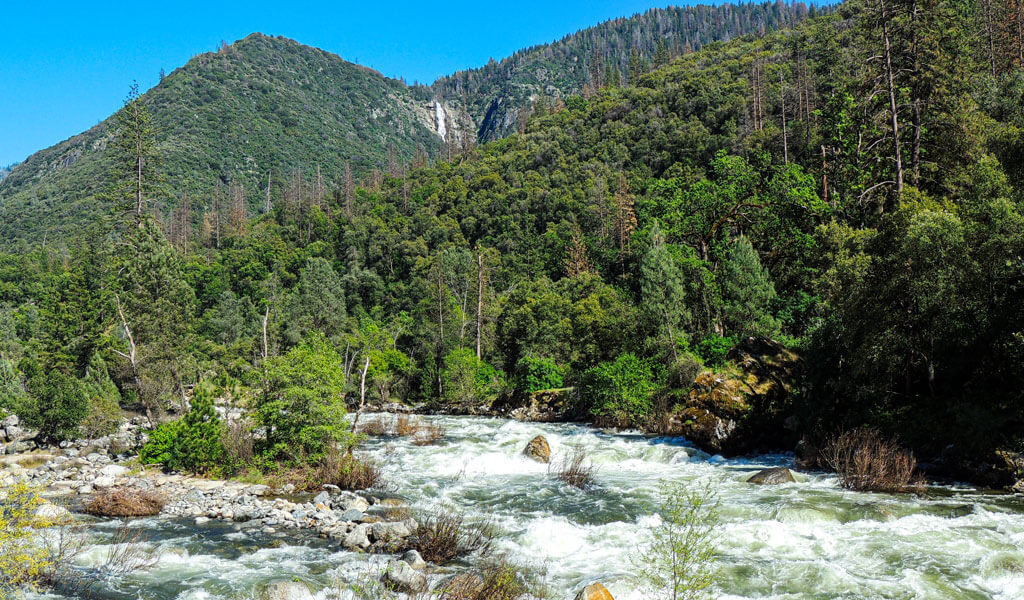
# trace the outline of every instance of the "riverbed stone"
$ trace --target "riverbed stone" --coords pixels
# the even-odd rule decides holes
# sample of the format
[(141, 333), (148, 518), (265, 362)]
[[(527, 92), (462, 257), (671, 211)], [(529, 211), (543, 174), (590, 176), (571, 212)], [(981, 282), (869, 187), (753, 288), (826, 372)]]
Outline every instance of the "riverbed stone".
[(575, 600), (614, 600), (613, 596), (610, 593), (601, 583), (594, 583), (587, 586), (577, 594)]
[(398, 561), (392, 560), (388, 564), (386, 569), (382, 577), (383, 582), (390, 587), (398, 591), (410, 594), (414, 594), (426, 591), (428, 584), (426, 577), (412, 568), (409, 564), (403, 561)]
[(314, 497), (313, 502), (315, 504), (321, 504), (328, 505), (330, 502), (330, 496), (328, 492), (324, 491)]
[(346, 510), (339, 515), (339, 519), (342, 521), (351, 522), (361, 522), (364, 518), (364, 513), (360, 511), (356, 510)]
[(259, 600), (313, 600), (314, 596), (308, 584), (300, 581), (277, 581), (264, 585), (259, 594)]
[(350, 550), (363, 550), (370, 546), (368, 534), (370, 526), (365, 524), (361, 524), (352, 529), (345, 537), (342, 542), (342, 546)]
[(426, 563), (417, 550), (409, 550), (402, 555), (402, 560), (415, 570), (420, 571), (424, 570), (426, 567)]
[(551, 448), (545, 437), (541, 435), (537, 435), (529, 442), (524, 450), (523, 454), (536, 461), (543, 463), (550, 463)]
[(129, 469), (121, 465), (111, 464), (100, 469), (100, 476), (107, 476), (116, 478), (124, 475), (128, 473)]
[(796, 482), (791, 472), (788, 468), (782, 467), (772, 467), (761, 471), (748, 478), (746, 482), (757, 484), (766, 485), (770, 485)]

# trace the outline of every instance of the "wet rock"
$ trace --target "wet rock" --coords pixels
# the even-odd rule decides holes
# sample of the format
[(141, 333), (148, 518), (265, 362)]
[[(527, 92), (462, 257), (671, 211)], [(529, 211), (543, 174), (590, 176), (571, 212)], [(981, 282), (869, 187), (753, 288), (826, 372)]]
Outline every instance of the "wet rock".
[(266, 584), (260, 591), (258, 598), (261, 600), (313, 600), (314, 596), (308, 584), (300, 581), (279, 581)]
[(426, 569), (426, 563), (419, 553), (415, 550), (410, 550), (404, 553), (401, 560), (407, 563), (415, 570), (420, 571)]
[(614, 600), (609, 591), (600, 583), (595, 583), (587, 586), (577, 594), (575, 600)]
[(773, 467), (761, 471), (748, 478), (746, 482), (757, 484), (770, 485), (796, 482), (790, 470), (784, 467)]
[(428, 583), (426, 577), (422, 574), (416, 571), (407, 563), (403, 561), (396, 561), (392, 560), (388, 564), (386, 569), (382, 577), (382, 581), (389, 587), (397, 591), (409, 594), (414, 594), (426, 591)]
[(362, 524), (357, 526), (345, 536), (342, 542), (342, 546), (347, 549), (355, 551), (360, 550), (364, 550), (370, 546), (370, 541), (368, 535), (370, 525)]
[(346, 510), (340, 514), (338, 518), (342, 521), (351, 522), (361, 522), (364, 518), (364, 513), (360, 511), (356, 510)]
[(330, 496), (328, 492), (324, 491), (317, 495), (313, 500), (313, 504), (323, 504), (328, 505), (330, 502)]
[(538, 462), (545, 463), (550, 463), (551, 450), (548, 442), (545, 437), (541, 435), (537, 435), (528, 443), (523, 452), (524, 455)]

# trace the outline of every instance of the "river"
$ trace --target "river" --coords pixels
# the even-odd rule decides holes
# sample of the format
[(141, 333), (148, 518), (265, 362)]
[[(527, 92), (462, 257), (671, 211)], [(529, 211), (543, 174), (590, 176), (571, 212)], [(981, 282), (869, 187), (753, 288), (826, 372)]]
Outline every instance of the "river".
[[(572, 600), (576, 591), (592, 581), (602, 581), (617, 600), (639, 600), (651, 597), (639, 588), (631, 555), (650, 538), (650, 527), (658, 522), (655, 506), (661, 480), (711, 486), (717, 497), (722, 520), (717, 530), (717, 559), (720, 570), (713, 592), (722, 599), (1024, 599), (1024, 497), (981, 493), (966, 487), (931, 487), (924, 496), (857, 493), (841, 489), (832, 475), (797, 473), (798, 483), (761, 487), (744, 481), (763, 466), (791, 466), (792, 457), (767, 455), (746, 459), (725, 459), (699, 451), (684, 440), (607, 432), (573, 424), (537, 424), (486, 418), (443, 417), (449, 436), (441, 445), (420, 447), (398, 438), (370, 439), (365, 449), (382, 464), (397, 494), (407, 499), (416, 511), (444, 505), (456, 506), (473, 518), (488, 518), (501, 529), (500, 550), (544, 569), (553, 598)], [(151, 518), (135, 522), (149, 531), (161, 557), (155, 568), (105, 582), (98, 595), (111, 599), (208, 600), (252, 598), (263, 582), (299, 577), (320, 589), (333, 589), (380, 569), (387, 558), (344, 552), (318, 539), (290, 534), (277, 537), (240, 531), (230, 524), (212, 523), (197, 527), (191, 521)], [(585, 447), (597, 468), (595, 488), (587, 492), (569, 488), (550, 475), (546, 466), (521, 456), (522, 447), (536, 434), (546, 435), (556, 459), (575, 444)], [(93, 525), (99, 542), (114, 532), (115, 522), (99, 521)], [(99, 561), (105, 548), (100, 542), (83, 557), (83, 564)]]

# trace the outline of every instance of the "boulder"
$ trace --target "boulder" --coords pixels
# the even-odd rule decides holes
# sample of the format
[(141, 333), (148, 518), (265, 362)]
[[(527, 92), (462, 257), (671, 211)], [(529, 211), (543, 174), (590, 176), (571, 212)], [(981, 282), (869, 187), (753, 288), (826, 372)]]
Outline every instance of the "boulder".
[(770, 485), (796, 482), (790, 470), (784, 467), (773, 467), (760, 471), (749, 478), (748, 477), (747, 482), (757, 484)]
[(339, 520), (347, 522), (362, 522), (365, 516), (363, 512), (356, 510), (346, 510), (338, 516)]
[(548, 442), (545, 437), (541, 435), (537, 435), (528, 443), (523, 452), (524, 455), (538, 462), (545, 463), (550, 463), (551, 450)]
[(412, 568), (409, 564), (403, 561), (396, 561), (392, 560), (388, 564), (386, 569), (382, 577), (382, 581), (390, 588), (397, 591), (409, 594), (415, 594), (420, 593), (426, 590), (428, 586), (426, 577)]
[(129, 469), (120, 465), (112, 464), (102, 467), (99, 472), (101, 476), (111, 477), (115, 478), (120, 477), (128, 473)]
[(587, 586), (577, 594), (575, 600), (614, 600), (609, 591), (600, 583), (595, 583)]
[(314, 596), (308, 584), (300, 581), (279, 581), (269, 583), (263, 586), (259, 594), (259, 600), (313, 600)]
[(342, 546), (349, 550), (356, 551), (363, 550), (370, 546), (368, 534), (370, 526), (365, 524), (361, 524), (352, 529), (345, 537), (342, 542)]
[(34, 516), (43, 519), (53, 522), (60, 521), (70, 516), (70, 512), (63, 507), (50, 503), (46, 503), (37, 507), (33, 512)]
[(426, 568), (426, 563), (419, 553), (415, 550), (409, 550), (402, 555), (402, 560), (410, 565), (414, 570), (421, 571)]
[(330, 494), (326, 490), (314, 497), (313, 502), (315, 504), (320, 504), (329, 505), (330, 501)]

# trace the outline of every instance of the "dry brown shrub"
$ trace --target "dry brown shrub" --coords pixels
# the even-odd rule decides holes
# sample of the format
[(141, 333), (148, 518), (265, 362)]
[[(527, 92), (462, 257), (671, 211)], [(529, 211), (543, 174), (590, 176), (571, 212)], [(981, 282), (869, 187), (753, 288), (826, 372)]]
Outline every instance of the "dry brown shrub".
[(545, 598), (549, 597), (539, 574), (535, 571), (499, 555), (489, 559), (475, 572), (453, 577), (439, 589), (439, 600), (520, 600), (528, 598)]
[(417, 550), (424, 560), (438, 565), (475, 552), (483, 556), (488, 555), (492, 550), (496, 532), (495, 528), (488, 522), (472, 523), (467, 521), (464, 515), (449, 509), (443, 509), (422, 519), (411, 542), (411, 547)]
[(358, 433), (377, 437), (389, 435), (390, 429), (381, 417), (375, 417), (377, 418), (367, 419), (361, 423), (358, 428)]
[(871, 428), (857, 428), (838, 435), (830, 439), (822, 451), (822, 457), (825, 463), (838, 474), (841, 486), (850, 490), (888, 492), (916, 491), (922, 487), (922, 481), (915, 476), (916, 460), (912, 452), (901, 447), (893, 441), (885, 439), (878, 430)]
[(151, 516), (159, 514), (166, 502), (165, 498), (160, 494), (154, 491), (131, 487), (126, 488), (115, 488), (103, 490), (98, 493), (84, 506), (83, 511), (91, 515), (109, 517), (132, 517)]
[(418, 446), (423, 446), (435, 444), (439, 442), (447, 437), (447, 429), (443, 424), (437, 423), (430, 423), (422, 427), (413, 438), (412, 443)]
[(318, 491), (326, 484), (336, 485), (343, 490), (361, 490), (374, 489), (386, 491), (388, 486), (380, 468), (375, 462), (358, 457), (351, 453), (333, 449), (325, 454), (323, 458), (313, 464), (292, 469), (278, 473), (282, 482), (289, 482), (296, 486), (297, 491)]
[(226, 456), (234, 465), (245, 465), (250, 464), (254, 456), (254, 441), (251, 429), (251, 424), (244, 420), (236, 419), (228, 422), (223, 435), (223, 444)]
[(572, 453), (563, 456), (558, 466), (557, 478), (564, 483), (581, 490), (588, 490), (594, 483), (596, 469), (587, 457), (586, 450), (581, 446), (573, 446)]
[(395, 426), (395, 435), (402, 437), (411, 437), (416, 435), (422, 430), (424, 426), (421, 419), (408, 415), (403, 414), (397, 416)]

